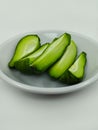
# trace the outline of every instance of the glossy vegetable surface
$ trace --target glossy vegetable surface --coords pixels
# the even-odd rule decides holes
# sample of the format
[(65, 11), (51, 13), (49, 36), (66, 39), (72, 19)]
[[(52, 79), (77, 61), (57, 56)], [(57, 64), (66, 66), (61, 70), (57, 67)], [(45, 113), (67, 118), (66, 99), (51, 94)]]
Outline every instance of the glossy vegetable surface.
[(49, 75), (54, 78), (58, 78), (71, 66), (75, 59), (77, 54), (77, 49), (76, 45), (74, 41), (71, 41), (70, 45), (67, 47), (63, 55), (60, 59), (61, 60), (59, 60), (51, 67), (49, 71)]
[(9, 63), (9, 67), (12, 68), (14, 67), (14, 63), (24, 57), (38, 49), (40, 46), (40, 40), (38, 36), (36, 35), (28, 35), (24, 37), (23, 37), (18, 43), (17, 45), (13, 56)]
[(69, 34), (65, 33), (64, 34), (60, 36), (60, 37), (54, 40), (53, 41), (50, 45), (45, 51), (38, 59), (34, 61), (32, 65), (31, 65), (33, 70), (38, 73), (41, 73), (45, 71), (54, 63), (62, 56), (65, 50), (65, 49), (70, 43), (71, 36)]
[(64, 73), (60, 78), (60, 81), (64, 82), (68, 84), (74, 84), (79, 82), (83, 79), (85, 71), (86, 61), (87, 61), (86, 54), (85, 52), (82, 52), (78, 57), (77, 59), (71, 67), (66, 71)]
[(23, 58), (16, 62), (15, 63), (15, 68), (19, 70), (24, 73), (32, 73), (32, 68), (31, 70), (30, 64), (34, 62), (46, 49), (49, 45), (49, 43), (46, 43), (43, 45), (37, 50), (31, 54)]

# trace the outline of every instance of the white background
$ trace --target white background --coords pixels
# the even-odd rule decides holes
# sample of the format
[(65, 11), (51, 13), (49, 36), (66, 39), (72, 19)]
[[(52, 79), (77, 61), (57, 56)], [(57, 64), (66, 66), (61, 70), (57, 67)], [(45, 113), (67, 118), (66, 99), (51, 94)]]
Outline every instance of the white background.
[[(27, 93), (17, 89), (9, 85), (0, 79), (0, 130), (98, 130), (98, 81), (92, 85), (77, 92), (64, 95), (54, 96), (44, 96)], [(43, 30), (67, 30), (81, 33), (94, 39), (98, 40), (98, 0), (0, 0), (0, 45), (4, 41), (11, 37), (15, 35), (23, 32)], [(5, 52), (6, 50), (8, 48), (5, 48)]]

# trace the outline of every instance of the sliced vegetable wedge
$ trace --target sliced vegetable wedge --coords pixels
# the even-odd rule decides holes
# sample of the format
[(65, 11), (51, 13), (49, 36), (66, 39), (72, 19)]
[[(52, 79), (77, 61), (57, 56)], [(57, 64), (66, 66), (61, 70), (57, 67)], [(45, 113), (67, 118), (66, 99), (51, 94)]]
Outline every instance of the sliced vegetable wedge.
[(68, 84), (74, 84), (79, 82), (83, 79), (85, 71), (86, 61), (87, 61), (86, 54), (85, 52), (82, 52), (78, 57), (77, 59), (71, 67), (66, 71), (64, 73), (60, 78), (60, 82), (61, 81)]
[(34, 62), (46, 49), (49, 45), (49, 43), (46, 43), (44, 44), (37, 50), (31, 54), (30, 54), (27, 56), (23, 58), (16, 62), (15, 63), (15, 68), (19, 70), (24, 73), (29, 73), (27, 74), (32, 73), (32, 70), (30, 64)]
[(45, 71), (54, 63), (63, 55), (65, 49), (70, 43), (71, 36), (69, 34), (65, 33), (58, 38), (54, 40), (53, 41), (50, 45), (40, 57), (31, 64), (31, 66), (34, 71), (34, 72), (41, 73)]
[(14, 63), (24, 57), (38, 49), (40, 46), (40, 40), (38, 36), (36, 35), (28, 35), (24, 37), (18, 42), (18, 43), (15, 50), (14, 54), (8, 65), (9, 65), (10, 68), (13, 68), (14, 67)]
[(74, 41), (71, 41), (70, 45), (67, 47), (63, 55), (60, 59), (61, 60), (59, 60), (51, 67), (49, 71), (49, 75), (54, 78), (58, 78), (71, 66), (75, 59), (77, 54), (77, 49), (76, 45)]

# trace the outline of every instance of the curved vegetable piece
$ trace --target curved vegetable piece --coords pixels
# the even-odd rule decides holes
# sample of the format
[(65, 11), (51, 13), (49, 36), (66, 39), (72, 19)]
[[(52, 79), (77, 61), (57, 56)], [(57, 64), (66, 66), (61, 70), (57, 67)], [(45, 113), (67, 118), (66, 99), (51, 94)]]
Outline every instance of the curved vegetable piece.
[(30, 64), (34, 62), (46, 49), (49, 45), (49, 43), (46, 43), (44, 44), (37, 50), (31, 54), (23, 58), (16, 62), (15, 63), (15, 68), (19, 70), (24, 73), (29, 73), (27, 74), (32, 73), (32, 68), (31, 70)]
[(60, 82), (61, 81), (68, 84), (73, 84), (78, 83), (83, 79), (85, 70), (86, 62), (87, 61), (86, 54), (85, 52), (82, 52), (78, 57), (77, 59), (71, 67), (66, 71), (64, 73), (60, 78)]
[(28, 35), (24, 37), (18, 42), (18, 43), (15, 50), (14, 54), (11, 60), (8, 65), (11, 69), (12, 68), (14, 67), (14, 63), (24, 57), (38, 49), (40, 46), (40, 40), (38, 36), (36, 35)]
[(45, 51), (38, 59), (33, 62), (33, 64), (31, 64), (31, 66), (34, 72), (39, 73), (41, 73), (45, 71), (54, 63), (61, 57), (64, 52), (65, 49), (70, 43), (71, 36), (69, 34), (65, 33), (58, 38), (54, 40), (53, 41), (50, 45)]
[(58, 78), (71, 66), (75, 59), (77, 54), (77, 49), (76, 45), (74, 41), (71, 41), (70, 45), (67, 47), (63, 55), (60, 59), (61, 60), (59, 60), (51, 67), (49, 71), (49, 75), (54, 78)]

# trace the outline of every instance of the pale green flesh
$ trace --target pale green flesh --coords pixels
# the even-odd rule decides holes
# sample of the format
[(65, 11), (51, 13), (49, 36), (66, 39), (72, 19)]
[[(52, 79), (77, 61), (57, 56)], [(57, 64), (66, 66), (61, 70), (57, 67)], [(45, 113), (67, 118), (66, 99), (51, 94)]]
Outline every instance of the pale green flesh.
[(58, 78), (71, 66), (75, 59), (77, 54), (77, 48), (75, 43), (73, 42), (75, 41), (71, 41), (70, 45), (68, 46), (60, 60), (58, 61), (50, 68), (49, 73), (51, 77)]
[(31, 63), (43, 53), (49, 45), (49, 43), (47, 43), (43, 45), (37, 50), (33, 53), (22, 59), (23, 60), (27, 59), (28, 57), (30, 61), (30, 63)]
[[(24, 70), (28, 68), (32, 62), (40, 56), (46, 49), (49, 45), (49, 43), (47, 43), (43, 45), (37, 50), (31, 54), (27, 56), (16, 62), (15, 63), (15, 68), (19, 69), (20, 71), (24, 69)], [(27, 64), (27, 62), (28, 62), (28, 63)]]
[(65, 33), (66, 34), (64, 34), (52, 42), (50, 45), (45, 51), (38, 59), (34, 61), (32, 65), (31, 65), (34, 70), (36, 71), (43, 72), (54, 63), (61, 57), (64, 52), (65, 48), (69, 45), (71, 36), (70, 35)]
[(77, 60), (75, 62), (69, 69), (68, 71), (73, 75), (78, 78), (79, 78), (83, 77), (84, 73), (84, 69), (86, 62), (86, 55), (83, 51), (79, 56)]
[(28, 35), (24, 37), (23, 37), (18, 43), (16, 47), (15, 52), (10, 62), (9, 63), (9, 67), (14, 67), (14, 63), (24, 57), (38, 49), (40, 46), (40, 40), (38, 36), (36, 35)]
[(74, 84), (78, 83), (83, 79), (85, 70), (86, 62), (87, 58), (86, 60), (86, 54), (87, 53), (84, 52), (80, 53), (80, 54), (77, 59), (70, 68), (63, 73), (59, 79), (60, 81), (68, 84)]

